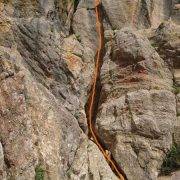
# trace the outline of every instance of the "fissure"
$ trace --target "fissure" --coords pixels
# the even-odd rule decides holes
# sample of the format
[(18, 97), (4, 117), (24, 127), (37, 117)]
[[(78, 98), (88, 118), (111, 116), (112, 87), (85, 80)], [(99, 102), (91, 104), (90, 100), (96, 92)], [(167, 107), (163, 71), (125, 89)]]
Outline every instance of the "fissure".
[(106, 149), (101, 141), (99, 136), (94, 125), (95, 120), (97, 111), (99, 98), (100, 82), (100, 72), (102, 64), (104, 53), (104, 31), (102, 19), (101, 3), (100, 0), (94, 0), (96, 19), (96, 25), (98, 36), (98, 45), (96, 54), (95, 59), (95, 68), (93, 78), (92, 86), (88, 101), (86, 108), (86, 112), (87, 116), (89, 133), (89, 137), (92, 138), (104, 156), (106, 160), (115, 174), (117, 175), (120, 180), (124, 180), (127, 179), (125, 174), (115, 161), (112, 156), (107, 153)]

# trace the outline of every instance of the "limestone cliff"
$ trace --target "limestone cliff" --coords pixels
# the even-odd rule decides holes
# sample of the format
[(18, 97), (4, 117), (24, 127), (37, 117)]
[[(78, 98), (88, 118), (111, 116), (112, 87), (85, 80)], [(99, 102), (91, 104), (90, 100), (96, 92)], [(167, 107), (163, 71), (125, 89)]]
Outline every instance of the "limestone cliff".
[(174, 0), (0, 0), (0, 180), (101, 180), (115, 180), (119, 179), (138, 180), (156, 180), (163, 171), (164, 165), (171, 152), (175, 145), (177, 155), (175, 161), (176, 167), (180, 167), (180, 154), (178, 148), (180, 148), (180, 21), (180, 0)]

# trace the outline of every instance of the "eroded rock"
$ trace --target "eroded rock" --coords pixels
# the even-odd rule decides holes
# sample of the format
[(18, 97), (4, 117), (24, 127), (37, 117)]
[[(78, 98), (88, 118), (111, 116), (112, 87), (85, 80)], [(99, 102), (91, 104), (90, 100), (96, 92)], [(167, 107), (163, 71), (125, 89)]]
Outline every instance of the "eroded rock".
[[(99, 150), (95, 144), (87, 138), (87, 121), (85, 107), (92, 81), (94, 66), (94, 58), (97, 50), (98, 40), (94, 7), (94, 0), (88, 0), (73, 1), (39, 0), (17, 0), (11, 1), (0, 1), (0, 179), (4, 180), (9, 179), (21, 180), (34, 179), (38, 172), (38, 168), (43, 170), (44, 179), (75, 179), (94, 179), (115, 180), (117, 178)], [(173, 128), (176, 117), (176, 109), (175, 97), (172, 92), (173, 78), (168, 62), (171, 57), (176, 68), (179, 63), (178, 59), (179, 55), (178, 12), (178, 4), (172, 12), (172, 1), (166, 0), (149, 1), (145, 0), (138, 1), (102, 0), (102, 12), (104, 19), (106, 49), (104, 61), (101, 72), (102, 88), (96, 125), (103, 142), (107, 148), (107, 152), (111, 151), (112, 155), (125, 172), (129, 179), (156, 179), (162, 160), (172, 144), (172, 138)], [(153, 42), (159, 42), (159, 49), (153, 47), (146, 37), (140, 34), (135, 29), (141, 29), (141, 34), (145, 34), (144, 28), (159, 27), (154, 33)], [(169, 21), (160, 25), (162, 21), (167, 20), (171, 15), (173, 23)], [(176, 134), (176, 141), (178, 141), (178, 132)], [(175, 125), (176, 133), (179, 127)], [(133, 30), (126, 26), (133, 26)]]
[(96, 122), (99, 134), (101, 134), (102, 139), (112, 153), (115, 159), (126, 173), (128, 179), (156, 179), (162, 162), (166, 152), (170, 149), (172, 142), (173, 125), (176, 119), (176, 113), (175, 96), (171, 91), (171, 86), (173, 85), (172, 76), (164, 62), (153, 48), (147, 39), (135, 32), (127, 28), (116, 32), (114, 40), (114, 45), (112, 45), (112, 53), (106, 55), (102, 70), (101, 76), (102, 90), (98, 116)]

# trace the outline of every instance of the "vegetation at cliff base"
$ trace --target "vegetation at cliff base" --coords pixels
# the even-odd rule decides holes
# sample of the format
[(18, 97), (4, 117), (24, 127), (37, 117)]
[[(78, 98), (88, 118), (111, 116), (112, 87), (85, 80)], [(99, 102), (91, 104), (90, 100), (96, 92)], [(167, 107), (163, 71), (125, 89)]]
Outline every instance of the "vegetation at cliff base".
[(163, 175), (167, 175), (174, 171), (178, 169), (180, 169), (180, 145), (174, 145), (170, 151), (167, 155), (163, 163), (161, 168), (161, 172)]
[(41, 166), (37, 166), (35, 170), (36, 174), (35, 176), (35, 180), (44, 180), (44, 170)]

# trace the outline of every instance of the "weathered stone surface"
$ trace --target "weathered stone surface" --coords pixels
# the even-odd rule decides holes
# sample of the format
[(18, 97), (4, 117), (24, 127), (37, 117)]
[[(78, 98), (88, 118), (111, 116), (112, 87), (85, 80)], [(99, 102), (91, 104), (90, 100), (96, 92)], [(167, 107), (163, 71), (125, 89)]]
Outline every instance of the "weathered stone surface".
[[(68, 1), (60, 0), (13, 0), (0, 1), (0, 179), (28, 180), (35, 179), (39, 167), (43, 169), (44, 179), (57, 180), (68, 179), (77, 180), (81, 179), (92, 180), (102, 179), (107, 180), (116, 180), (117, 178), (95, 144), (87, 138), (87, 120), (85, 110), (94, 70), (94, 58), (96, 53), (98, 42), (94, 4), (93, 0)], [(119, 0), (102, 0), (102, 11), (104, 19), (106, 48), (104, 61), (101, 72), (102, 88), (96, 125), (101, 138), (129, 179), (156, 179), (162, 161), (172, 142), (172, 136), (174, 123), (179, 110), (179, 95), (177, 95), (177, 109), (173, 92), (173, 77), (167, 61), (174, 61), (174, 66), (179, 69), (179, 45), (178, 6), (178, 2), (172, 6), (172, 1), (166, 0), (143, 0), (139, 1)], [(159, 42), (159, 49), (153, 47), (146, 37), (138, 33), (136, 29), (140, 29), (142, 34), (146, 34), (144, 28), (153, 28), (159, 26), (156, 31), (147, 30), (153, 33), (152, 42)], [(178, 141), (179, 125), (176, 124), (174, 137)], [(171, 10), (173, 24), (171, 21), (158, 25), (170, 17)], [(132, 25), (135, 29), (123, 28)], [(175, 8), (172, 12), (171, 6)]]
[(178, 116), (176, 122), (175, 121), (174, 134), (174, 140), (176, 144), (180, 146), (180, 116)]
[(112, 47), (112, 52), (109, 57), (106, 54), (106, 59), (102, 67), (101, 80), (102, 86), (101, 103), (96, 123), (99, 133), (113, 155), (115, 159), (126, 173), (128, 179), (156, 179), (165, 153), (170, 149), (172, 142), (173, 125), (176, 119), (176, 114), (175, 95), (170, 91), (173, 83), (171, 74), (164, 62), (157, 53), (151, 46), (150, 42), (146, 38), (131, 30), (126, 28), (115, 33), (114, 44)]
[(157, 179), (160, 180), (176, 180), (180, 178), (180, 171), (175, 171), (177, 172), (173, 172), (171, 175), (167, 176), (162, 176)]
[[(91, 165), (92, 175), (97, 176), (98, 170), (104, 179), (117, 179), (110, 168), (103, 158), (96, 146), (91, 143), (90, 155), (85, 156), (84, 160), (80, 154), (76, 155), (84, 142), (88, 145), (87, 139), (81, 128), (86, 132), (87, 128), (86, 117), (84, 107), (87, 100), (87, 91), (92, 71), (88, 68), (94, 64), (88, 60), (83, 61), (87, 53), (76, 35), (67, 36), (69, 29), (66, 18), (66, 13), (62, 11), (64, 8), (62, 2), (48, 1), (46, 2), (42, 1), (36, 2), (29, 1), (11, 2), (7, 1), (6, 4), (2, 3), (1, 20), (2, 24), (0, 34), (2, 35), (0, 41), (0, 92), (1, 96), (0, 101), (0, 112), (1, 110), (0, 125), (1, 135), (0, 140), (3, 145), (3, 152), (1, 160), (1, 177), (4, 178), (7, 172), (7, 179), (11, 178), (21, 180), (30, 179), (34, 179), (36, 174), (35, 169), (39, 166), (43, 168), (45, 179), (69, 179), (68, 175), (68, 171), (77, 158), (78, 162), (82, 159), (82, 163), (86, 166), (85, 176), (89, 178), (91, 172), (88, 171)], [(93, 168), (88, 159), (95, 157), (100, 160), (92, 159), (95, 163), (100, 163), (96, 169), (92, 169)], [(76, 170), (81, 172), (81, 167), (77, 165)], [(3, 163), (3, 153), (5, 158), (5, 167)], [(87, 152), (87, 148), (81, 149)]]
[(178, 1), (175, 1), (173, 5), (174, 5), (173, 8), (171, 17), (172, 17), (173, 22), (175, 22), (175, 23), (180, 25), (180, 1), (176, 0)]
[[(172, 142), (171, 135), (173, 126), (172, 125), (175, 120), (176, 115), (175, 112), (174, 98), (173, 94), (167, 91), (161, 90), (151, 90), (150, 92), (147, 90), (140, 90), (140, 91), (128, 93), (127, 96), (122, 96), (102, 104), (100, 107), (100, 112), (97, 121), (97, 125), (99, 132), (102, 136), (105, 143), (109, 145), (109, 148), (117, 161), (124, 169), (128, 178), (128, 179), (132, 179), (141, 177), (143, 179), (152, 179), (156, 178), (157, 174), (157, 169), (160, 167), (164, 153), (167, 152), (170, 147)], [(129, 162), (131, 162), (132, 166), (129, 166)]]
[(86, 53), (85, 60), (85, 61), (89, 62), (90, 60), (92, 63), (92, 58), (93, 60), (95, 55), (97, 44), (97, 40), (96, 24), (96, 20), (94, 8), (94, 1), (92, 0), (85, 0), (87, 1), (82, 0), (79, 5), (74, 15), (73, 20), (73, 24), (72, 24), (74, 32), (76, 36), (81, 42), (83, 46)]
[(101, 180), (99, 179), (108, 180), (116, 180), (118, 179), (112, 172), (109, 166), (101, 153), (96, 145), (92, 142), (86, 139), (77, 152), (73, 163), (68, 171), (69, 180), (70, 179), (76, 180), (83, 179), (87, 180), (94, 179)]
[(176, 69), (180, 68), (180, 37), (179, 39), (180, 33), (180, 26), (175, 24), (171, 21), (169, 21), (162, 23), (155, 31), (155, 33), (151, 39), (152, 39), (152, 44), (156, 49), (157, 51), (167, 64), (172, 68), (174, 67)]
[(110, 0), (112, 1), (106, 0), (102, 1), (106, 17), (106, 18), (113, 29), (119, 29), (125, 26), (131, 26), (136, 27), (139, 29), (143, 28), (156, 27), (163, 21), (169, 19), (171, 11), (172, 1), (170, 0), (150, 0), (152, 1), (146, 0), (142, 0), (138, 1), (136, 0), (132, 1), (126, 0)]
[[(1, 140), (4, 146), (4, 151), (6, 159), (8, 163), (7, 171), (10, 176), (21, 179), (34, 179), (35, 174), (34, 169), (38, 164), (42, 164), (49, 172), (54, 172), (48, 176), (52, 178), (65, 178), (66, 174), (66, 170), (73, 160), (74, 154), (79, 144), (83, 140), (83, 135), (78, 125), (77, 121), (55, 98), (48, 89), (34, 79), (29, 71), (24, 66), (22, 57), (15, 51), (5, 49), (9, 56), (11, 62), (13, 62), (11, 58), (14, 58), (14, 62), (11, 67), (14, 74), (1, 81), (1, 125), (0, 123), (1, 131)], [(6, 69), (4, 69), (5, 73)]]
[(4, 156), (2, 144), (0, 142), (0, 179), (5, 180), (6, 178), (5, 164), (4, 160)]
[[(176, 86), (180, 87), (180, 69), (175, 69), (174, 72), (174, 78), (176, 85)], [(180, 107), (179, 108), (180, 110)]]
[[(107, 45), (112, 51), (107, 54), (105, 58), (104, 63), (102, 67), (102, 72), (101, 74), (103, 83), (106, 82), (106, 84), (103, 88), (104, 98), (109, 98), (127, 91), (131, 91), (133, 89), (170, 89), (173, 84), (172, 77), (171, 73), (167, 66), (155, 50), (151, 45), (147, 38), (141, 35), (133, 30), (129, 28), (125, 28), (120, 31), (116, 31), (114, 40), (111, 40)], [(110, 91), (107, 94), (106, 91)]]

